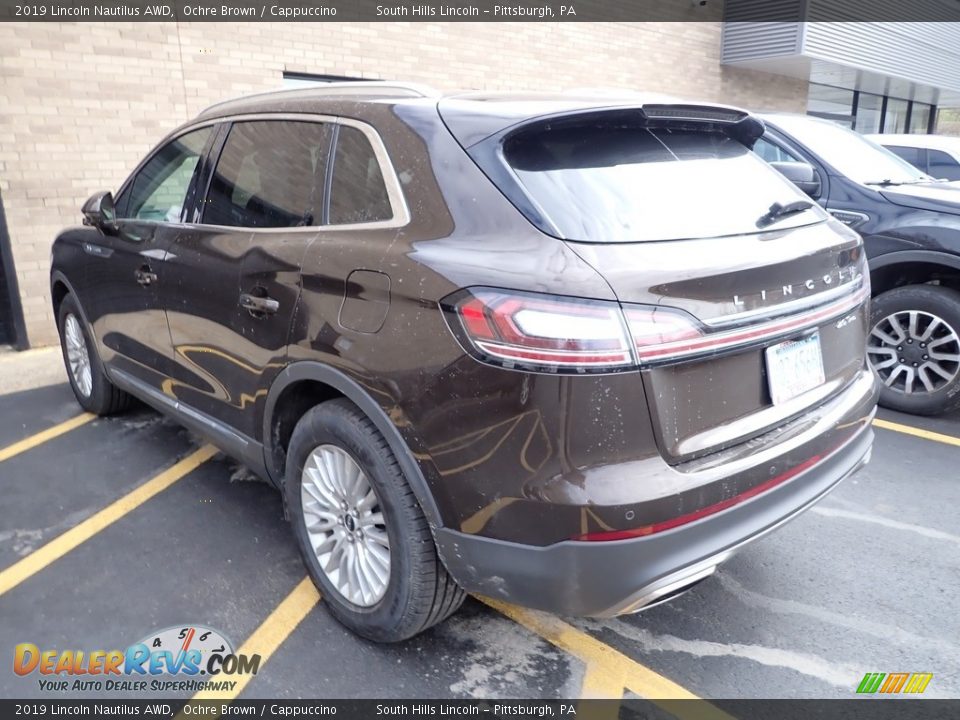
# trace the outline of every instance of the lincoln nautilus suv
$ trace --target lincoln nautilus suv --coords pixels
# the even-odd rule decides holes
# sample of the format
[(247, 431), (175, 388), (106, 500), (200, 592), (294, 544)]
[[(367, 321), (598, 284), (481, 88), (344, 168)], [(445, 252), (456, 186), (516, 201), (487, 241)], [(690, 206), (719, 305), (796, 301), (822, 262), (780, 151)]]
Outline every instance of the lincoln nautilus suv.
[(633, 94), (441, 94), (418, 86), (366, 83), (274, 92), (216, 104), (160, 141), (115, 193), (97, 192), (83, 207), (84, 226), (62, 231), (53, 246), (52, 296), (70, 381), (80, 405), (99, 415), (119, 412), (135, 397), (202, 435), (278, 487), (303, 560), (332, 614), (363, 637), (386, 642), (406, 639), (453, 614), (468, 593), (560, 613), (609, 618), (668, 600), (706, 578), (732, 553), (805, 510), (869, 460), (877, 384), (864, 359), (870, 285), (861, 238), (814, 203), (750, 150), (765, 129), (761, 120), (733, 107), (681, 103)]

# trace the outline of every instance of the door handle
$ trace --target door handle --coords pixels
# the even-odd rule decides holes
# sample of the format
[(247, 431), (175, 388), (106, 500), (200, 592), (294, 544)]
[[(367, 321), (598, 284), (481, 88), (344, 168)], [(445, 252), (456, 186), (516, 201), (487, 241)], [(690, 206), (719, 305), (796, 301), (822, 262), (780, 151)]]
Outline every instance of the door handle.
[(277, 312), (279, 308), (279, 302), (276, 300), (265, 295), (257, 295), (250, 293), (241, 293), (239, 301), (240, 306), (245, 309), (254, 317), (262, 317), (269, 314), (273, 314)]
[(135, 277), (137, 282), (143, 287), (148, 287), (158, 280), (157, 274), (152, 271), (149, 265), (143, 265), (135, 271)]

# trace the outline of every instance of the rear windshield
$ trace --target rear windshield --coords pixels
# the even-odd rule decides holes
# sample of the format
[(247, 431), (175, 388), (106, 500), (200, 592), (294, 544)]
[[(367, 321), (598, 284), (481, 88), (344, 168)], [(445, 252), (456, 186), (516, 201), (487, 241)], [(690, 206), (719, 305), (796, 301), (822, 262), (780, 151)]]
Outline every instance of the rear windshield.
[[(785, 204), (808, 198), (739, 142), (721, 133), (649, 127), (628, 121), (595, 121), (539, 126), (515, 133), (504, 142), (504, 157), (529, 195), (563, 239), (593, 242), (631, 242), (720, 236), (758, 232), (757, 220), (775, 203)], [(795, 227), (820, 221), (826, 216), (817, 207), (781, 218), (766, 229)]]

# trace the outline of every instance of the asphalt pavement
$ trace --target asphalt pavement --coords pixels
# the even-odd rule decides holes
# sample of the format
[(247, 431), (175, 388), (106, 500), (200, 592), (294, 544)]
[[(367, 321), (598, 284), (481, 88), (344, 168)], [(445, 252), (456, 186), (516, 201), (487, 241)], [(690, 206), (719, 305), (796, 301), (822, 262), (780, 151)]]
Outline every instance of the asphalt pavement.
[(807, 513), (736, 555), (715, 575), (680, 598), (637, 615), (602, 621), (555, 617), (516, 608), (492, 607), (473, 597), (451, 620), (406, 643), (383, 647), (355, 638), (332, 619), (307, 581), (276, 492), (172, 422), (143, 407), (109, 420), (82, 417), (67, 385), (62, 384), (0, 396), (0, 653), (10, 653), (0, 679), (0, 697), (50, 697), (33, 673), (22, 678), (9, 670), (14, 646), (27, 641), (41, 648), (121, 649), (160, 629), (192, 623), (216, 628), (234, 643), (262, 654), (261, 670), (230, 695), (242, 698), (576, 698), (580, 697), (851, 698), (866, 672), (933, 672), (925, 697), (960, 697), (960, 618), (955, 605), (960, 585), (960, 415), (930, 420), (881, 411), (872, 463)]

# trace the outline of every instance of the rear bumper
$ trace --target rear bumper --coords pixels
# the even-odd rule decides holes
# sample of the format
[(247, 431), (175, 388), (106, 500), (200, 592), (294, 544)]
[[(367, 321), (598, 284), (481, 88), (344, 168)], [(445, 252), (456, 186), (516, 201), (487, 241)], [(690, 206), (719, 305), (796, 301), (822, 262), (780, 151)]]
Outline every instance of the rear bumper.
[(672, 597), (712, 573), (718, 565), (748, 543), (759, 538), (806, 510), (869, 460), (874, 435), (867, 421), (860, 431), (825, 459), (784, 483), (741, 504), (676, 528), (642, 538), (597, 542), (565, 541), (546, 546), (534, 546), (478, 536), (443, 528), (435, 533), (439, 549), (450, 574), (468, 591), (560, 614), (606, 617), (632, 612)]

